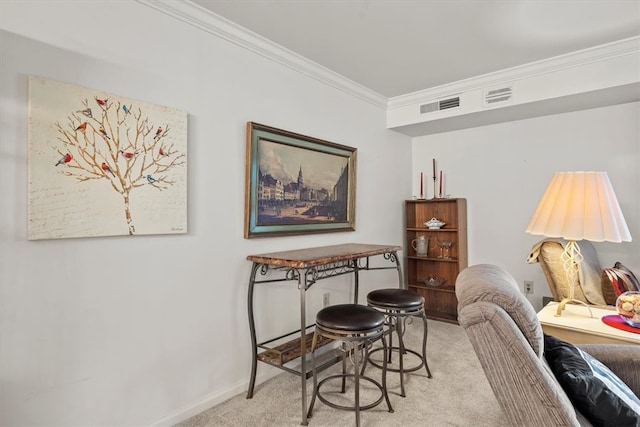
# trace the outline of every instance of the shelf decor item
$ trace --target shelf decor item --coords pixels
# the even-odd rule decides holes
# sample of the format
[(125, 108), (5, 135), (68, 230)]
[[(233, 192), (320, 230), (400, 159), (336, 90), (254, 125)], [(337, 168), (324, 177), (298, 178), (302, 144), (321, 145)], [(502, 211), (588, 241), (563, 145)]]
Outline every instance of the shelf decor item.
[(416, 253), (417, 256), (421, 256), (426, 257), (428, 254), (428, 248), (429, 238), (424, 236), (420, 236), (412, 240), (411, 244)]
[(440, 248), (440, 256), (437, 258), (448, 259), (452, 259), (450, 255), (450, 250), (454, 243), (453, 241), (442, 240), (438, 239), (437, 241), (438, 245)]
[(356, 148), (330, 142), (248, 121), (247, 126), (245, 201), (245, 238), (345, 231), (355, 231)]
[(429, 276), (425, 278), (424, 277), (423, 281), (426, 285), (431, 286), (436, 286), (434, 287), (440, 286), (446, 282), (446, 280), (442, 278), (438, 278), (431, 276)]
[(443, 227), (446, 223), (434, 217), (435, 218), (432, 218), (428, 221), (423, 224), (430, 229), (439, 229)]
[[(466, 199), (461, 198), (405, 200), (406, 270), (407, 288), (425, 297), (425, 311), (428, 318), (454, 323), (457, 323), (457, 301), (455, 293), (455, 284), (457, 276), (461, 270), (467, 267), (467, 236)], [(424, 236), (427, 243), (427, 255), (423, 256), (412, 243), (421, 236)], [(439, 242), (448, 242), (442, 246), (439, 246)]]
[(585, 305), (592, 314), (589, 305), (575, 298), (575, 290), (576, 280), (583, 257), (576, 242), (580, 240), (617, 242), (631, 241), (631, 236), (613, 189), (606, 172), (581, 172), (559, 172), (555, 174), (540, 201), (526, 229), (527, 233), (549, 237), (563, 238), (568, 240), (561, 257), (563, 261), (569, 290), (569, 297), (562, 300), (558, 306), (556, 316), (560, 316), (567, 302)]
[(436, 161), (434, 157), (433, 160), (433, 177), (432, 175), (433, 181), (433, 199), (435, 199), (437, 198), (436, 187), (436, 180), (437, 182), (436, 173)]

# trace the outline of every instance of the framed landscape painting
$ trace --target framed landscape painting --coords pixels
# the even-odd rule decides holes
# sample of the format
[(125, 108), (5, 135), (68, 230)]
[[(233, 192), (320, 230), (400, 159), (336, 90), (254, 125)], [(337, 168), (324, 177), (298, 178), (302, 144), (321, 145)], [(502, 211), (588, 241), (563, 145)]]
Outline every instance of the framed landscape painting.
[(355, 148), (251, 122), (247, 122), (247, 149), (245, 199), (245, 238), (269, 236), (320, 233), (355, 230), (355, 185), (357, 152)]

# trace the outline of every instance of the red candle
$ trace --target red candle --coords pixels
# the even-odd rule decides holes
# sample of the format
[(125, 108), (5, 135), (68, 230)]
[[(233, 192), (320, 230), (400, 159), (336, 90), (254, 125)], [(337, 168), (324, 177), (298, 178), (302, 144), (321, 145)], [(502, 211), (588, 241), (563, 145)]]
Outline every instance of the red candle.
[(442, 196), (442, 184), (443, 186), (442, 179), (442, 169), (440, 172), (440, 183), (439, 192), (441, 198)]
[(434, 157), (433, 162), (433, 178), (435, 181), (436, 177), (436, 161)]
[(420, 176), (420, 196), (422, 199), (423, 193), (423, 174), (421, 171)]

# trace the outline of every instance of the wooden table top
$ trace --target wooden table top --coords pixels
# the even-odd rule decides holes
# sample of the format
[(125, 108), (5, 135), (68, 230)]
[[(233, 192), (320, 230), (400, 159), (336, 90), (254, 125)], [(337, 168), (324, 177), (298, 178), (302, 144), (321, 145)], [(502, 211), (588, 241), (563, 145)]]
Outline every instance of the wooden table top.
[(399, 251), (403, 247), (391, 245), (363, 244), (359, 243), (344, 244), (328, 246), (309, 248), (262, 254), (252, 255), (247, 256), (247, 260), (257, 263), (286, 267), (299, 268), (304, 268), (344, 261)]

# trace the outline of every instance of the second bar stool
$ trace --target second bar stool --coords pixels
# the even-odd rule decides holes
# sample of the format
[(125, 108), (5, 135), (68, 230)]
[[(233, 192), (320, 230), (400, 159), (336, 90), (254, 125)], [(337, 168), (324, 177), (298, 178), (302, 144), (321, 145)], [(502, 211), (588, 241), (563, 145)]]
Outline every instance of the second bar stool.
[[(392, 353), (397, 350), (399, 357), (399, 368), (386, 368), (387, 370), (400, 373), (401, 396), (405, 398), (404, 373), (417, 371), (424, 366), (429, 379), (432, 377), (427, 361), (426, 346), (428, 331), (427, 320), (424, 308), (424, 298), (417, 293), (406, 289), (391, 288), (371, 291), (367, 296), (368, 305), (380, 311), (386, 316), (389, 329), (389, 344), (388, 355), (388, 359), (390, 363)], [(405, 322), (408, 317), (417, 317), (423, 319), (423, 337), (421, 354), (414, 350), (405, 348), (404, 342)], [(420, 357), (420, 363), (414, 367), (404, 368), (404, 354), (408, 352)], [(393, 347), (392, 338), (395, 330), (398, 340), (398, 346)], [(379, 363), (369, 358), (369, 362), (375, 366), (382, 368)], [(379, 348), (374, 350), (370, 354), (383, 349)]]
[[(338, 409), (354, 410), (356, 417), (356, 426), (360, 426), (360, 411), (372, 408), (378, 405), (385, 398), (389, 412), (394, 412), (388, 397), (386, 385), (386, 357), (382, 365), (382, 383), (364, 375), (364, 369), (368, 356), (369, 349), (374, 341), (381, 339), (383, 346), (382, 350), (386, 356), (387, 347), (384, 331), (385, 317), (381, 312), (367, 306), (356, 304), (342, 304), (323, 308), (316, 314), (316, 325), (311, 348), (313, 372), (313, 394), (308, 411), (307, 417), (311, 418), (316, 397), (328, 406)], [(341, 341), (346, 348), (343, 347), (342, 374), (330, 375), (318, 383), (317, 379), (315, 350), (319, 336)], [(321, 386), (328, 380), (340, 378), (342, 382), (342, 393), (345, 393), (345, 378), (354, 377), (354, 395), (355, 401), (353, 406), (340, 405), (328, 401), (321, 393)], [(360, 404), (360, 380), (364, 380), (376, 386), (381, 391), (381, 395), (375, 402), (362, 406)], [(353, 374), (346, 374), (346, 358), (352, 358), (354, 369)]]

